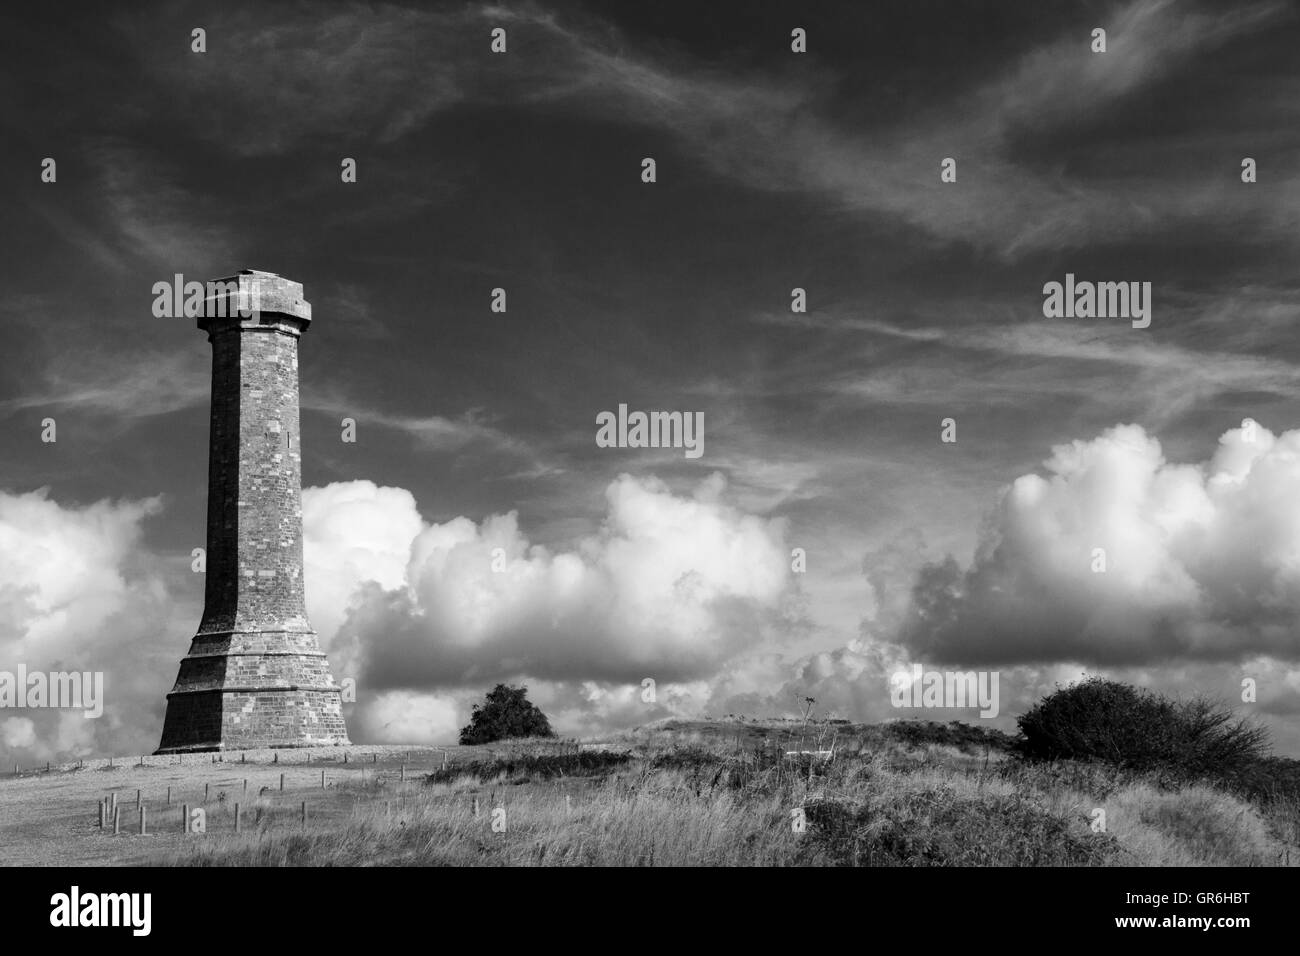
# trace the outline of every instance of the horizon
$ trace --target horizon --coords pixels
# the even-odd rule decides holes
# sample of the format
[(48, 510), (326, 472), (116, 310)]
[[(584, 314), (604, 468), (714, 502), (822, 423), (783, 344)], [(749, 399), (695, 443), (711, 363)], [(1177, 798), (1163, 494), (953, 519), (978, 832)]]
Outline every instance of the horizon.
[[(16, 91), (6, 107), (7, 271), (0, 397), (0, 672), (101, 674), (103, 714), (0, 704), (0, 763), (31, 765), (154, 751), (177, 667), (203, 616), (207, 494), (211, 349), (192, 317), (157, 315), (157, 284), (210, 283), (255, 268), (300, 284), (312, 318), (299, 346), (306, 609), (335, 675), (356, 689), (343, 711), (353, 744), (449, 744), (494, 683), (524, 684), (559, 734), (582, 737), (708, 714), (798, 715), (810, 697), (826, 719), (961, 721), (1002, 730), (1057, 686), (1100, 675), (1176, 699), (1207, 695), (1268, 728), (1277, 754), (1300, 758), (1300, 292), (1293, 270), (1300, 238), (1300, 16), (1272, 0), (1231, 7), (1137, 0), (1074, 7), (837, 3), (798, 13), (777, 2), (615, 9), (595, 3), (261, 6), (99, 8), (68, 28), (52, 10), (4, 14)], [(985, 675), (997, 716), (951, 702), (895, 707), (891, 678), (913, 670)]]

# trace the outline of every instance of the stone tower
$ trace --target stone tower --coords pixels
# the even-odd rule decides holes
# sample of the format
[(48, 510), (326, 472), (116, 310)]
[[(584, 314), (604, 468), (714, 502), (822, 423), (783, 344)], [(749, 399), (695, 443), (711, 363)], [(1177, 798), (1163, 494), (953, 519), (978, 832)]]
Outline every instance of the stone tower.
[(298, 340), (312, 319), (301, 285), (270, 273), (242, 270), (237, 276), (208, 283), (199, 328), (207, 333), (213, 354), (211, 399), (205, 600), (201, 624), (170, 692), (159, 753), (350, 744), (341, 712), (341, 693), (306, 615), (304, 598), (299, 423)]

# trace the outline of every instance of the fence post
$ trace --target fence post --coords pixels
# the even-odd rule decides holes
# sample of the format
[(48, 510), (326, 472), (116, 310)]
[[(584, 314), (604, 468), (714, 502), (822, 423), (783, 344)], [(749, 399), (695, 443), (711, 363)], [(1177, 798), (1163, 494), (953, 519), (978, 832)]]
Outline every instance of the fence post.
[(183, 832), (189, 833), (189, 804), (182, 804), (183, 828)]
[(167, 806), (171, 806), (171, 791), (172, 789), (169, 785), (167, 788), (167, 793), (166, 802)]
[(143, 806), (139, 806), (139, 835), (143, 836), (147, 835), (146, 828), (146, 808)]
[(324, 789), (326, 788), (326, 777), (325, 772), (323, 769), (321, 772), (321, 788)]
[(113, 825), (114, 835), (118, 835), (120, 832), (120, 808), (114, 808), (113, 815)]
[(137, 788), (136, 807), (138, 809), (142, 808), (141, 790)]
[(283, 772), (280, 775), (280, 786), (279, 788), (282, 793), (284, 789), (285, 775)]
[(235, 814), (234, 829), (236, 833), (239, 833), (241, 828), (241, 804), (236, 802), (234, 810)]
[(98, 811), (98, 828), (103, 829), (105, 822), (105, 814), (106, 806), (104, 800), (100, 799)]
[(204, 803), (208, 802), (209, 798), (210, 790), (210, 784), (205, 782), (205, 792)]

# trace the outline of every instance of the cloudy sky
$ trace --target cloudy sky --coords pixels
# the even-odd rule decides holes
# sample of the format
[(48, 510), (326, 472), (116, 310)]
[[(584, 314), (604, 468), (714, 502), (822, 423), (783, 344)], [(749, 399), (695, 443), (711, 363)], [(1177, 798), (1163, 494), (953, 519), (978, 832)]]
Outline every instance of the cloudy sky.
[[(909, 664), (999, 672), (1002, 728), (1057, 683), (1100, 672), (1172, 695), (1213, 694), (1270, 725), (1280, 751), (1300, 755), (1300, 67), (1300, 16), (1290, 3), (742, 3), (707, 4), (123, 4), (88, 17), (3, 14), (4, 295), (0, 304), (0, 669), (104, 671), (106, 712), (0, 711), (0, 756), (21, 762), (156, 748), (167, 693), (201, 616), (203, 585), (189, 554), (204, 543), (210, 348), (191, 320), (153, 317), (153, 283), (263, 269), (303, 283), (315, 319), (301, 346), (304, 513), (309, 613), (338, 676), (357, 679), (359, 702), (344, 708), (354, 742), (449, 741), (493, 682), (522, 679), (562, 732), (588, 734), (676, 714), (792, 714), (811, 695), (819, 713), (858, 719), (974, 717), (974, 711), (901, 712), (890, 705), (889, 675)], [(596, 415), (619, 406), (703, 413), (704, 452), (597, 447)], [(1043, 286), (1073, 273), (1081, 280), (1152, 283), (1151, 326), (1116, 318), (1044, 318)], [(1257, 681), (1258, 701), (1240, 704), (1242, 679)], [(341, 442), (342, 418), (357, 420), (357, 443)], [(807, 53), (791, 51), (792, 29), (806, 30)], [(791, 311), (793, 288), (806, 289), (807, 312)], [(206, 30), (206, 53), (191, 51), (193, 28)], [(357, 182), (342, 183), (343, 159), (356, 160)]]

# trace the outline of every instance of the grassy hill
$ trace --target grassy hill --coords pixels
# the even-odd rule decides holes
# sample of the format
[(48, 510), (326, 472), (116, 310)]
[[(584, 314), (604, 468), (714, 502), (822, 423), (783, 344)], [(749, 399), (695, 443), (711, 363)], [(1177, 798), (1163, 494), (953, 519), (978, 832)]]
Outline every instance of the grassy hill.
[[(1178, 784), (1089, 762), (1025, 763), (1012, 757), (1010, 736), (965, 724), (903, 721), (870, 726), (789, 721), (726, 720), (693, 722), (667, 721), (583, 745), (533, 740), (452, 750), (452, 761), (401, 782), (341, 781), (330, 795), (332, 804), (302, 827), (294, 803), (273, 792), (252, 805), (260, 821), (237, 835), (227, 826), (185, 838), (153, 861), (182, 865), (1004, 865), (1027, 866), (1300, 865), (1300, 825), (1295, 788), (1243, 795), (1205, 783)], [(1296, 778), (1297, 761), (1282, 761), (1273, 771)]]

